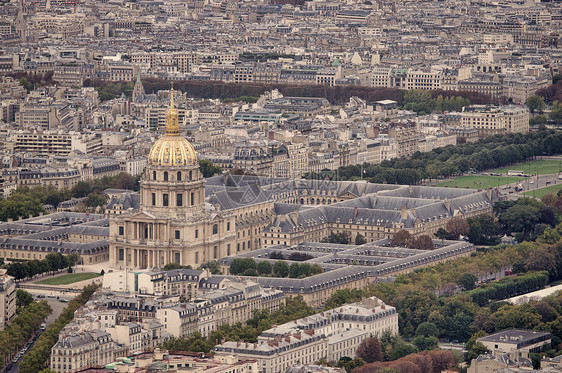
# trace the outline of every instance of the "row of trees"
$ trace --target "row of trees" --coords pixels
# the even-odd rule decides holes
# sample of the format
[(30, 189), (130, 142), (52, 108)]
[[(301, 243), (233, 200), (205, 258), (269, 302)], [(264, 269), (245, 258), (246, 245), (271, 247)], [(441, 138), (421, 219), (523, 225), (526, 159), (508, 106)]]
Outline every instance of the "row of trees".
[(18, 261), (8, 264), (6, 267), (8, 275), (12, 276), (17, 280), (21, 280), (25, 278), (32, 278), (36, 275), (53, 272), (72, 267), (78, 263), (79, 258), (78, 254), (70, 254), (65, 256), (60, 253), (51, 253), (46, 255), (45, 259), (41, 260)]
[(324, 272), (322, 268), (319, 264), (297, 263), (293, 263), (289, 266), (285, 261), (277, 261), (272, 265), (267, 261), (261, 261), (258, 263), (252, 258), (235, 258), (230, 265), (229, 270), (232, 275), (251, 276), (269, 276), (285, 278), (285, 277), (296, 278), (303, 278)]
[(92, 295), (97, 289), (99, 285), (93, 284), (84, 287), (80, 295), (69, 302), (68, 306), (64, 309), (56, 320), (42, 333), (33, 346), (23, 358), (18, 367), (20, 373), (36, 373), (42, 370), (50, 357), (51, 349), (58, 340), (60, 330), (73, 319), (75, 311), (86, 303)]
[(507, 277), (483, 286), (470, 292), (473, 302), (481, 306), (488, 304), (490, 300), (503, 300), (520, 294), (524, 294), (529, 292), (543, 288), (549, 281), (549, 275), (547, 271), (543, 271), (539, 272), (532, 272), (515, 278)]
[(414, 111), (419, 115), (429, 114), (433, 112), (440, 112), (451, 111), (460, 112), (463, 107), (470, 105), (470, 99), (459, 96), (443, 97), (443, 95), (439, 95), (434, 98), (428, 90), (415, 89), (413, 90), (408, 90), (404, 93), (403, 102), (403, 108), (407, 110)]
[(370, 364), (366, 364), (354, 370), (354, 373), (370, 373), (374, 372), (383, 373), (439, 373), (447, 370), (457, 364), (457, 356), (451, 351), (435, 349), (434, 350), (411, 354), (391, 362), (374, 362)]
[(422, 235), (417, 237), (413, 237), (408, 231), (404, 230), (400, 230), (394, 234), (391, 241), (394, 246), (402, 247), (406, 247), (411, 249), (426, 250), (432, 250), (435, 248), (432, 240), (430, 236), (426, 235)]
[(0, 332), (0, 339), (3, 343), (0, 343), (0, 366), (6, 365), (10, 358), (29, 340), (52, 311), (51, 308), (45, 300), (40, 302), (32, 302), (22, 309), (16, 317), (7, 325), (5, 329)]
[[(183, 92), (187, 92), (189, 96), (206, 99), (232, 99), (246, 96), (251, 97), (258, 97), (267, 91), (278, 89), (284, 96), (313, 97), (323, 97), (327, 99), (333, 104), (344, 104), (353, 96), (357, 96), (369, 102), (373, 102), (385, 99), (397, 101), (399, 105), (403, 105), (404, 97), (409, 91), (393, 88), (367, 87), (354, 85), (330, 87), (322, 85), (292, 85), (255, 83), (237, 84), (218, 81), (199, 81), (187, 80), (185, 81), (174, 81), (174, 88)], [(116, 98), (124, 94), (129, 98), (133, 89), (133, 82), (106, 82), (99, 79), (85, 79), (84, 86), (96, 87), (101, 100)], [(485, 104), (496, 103), (490, 96), (474, 92), (458, 91), (430, 90), (429, 94), (434, 98), (442, 97), (442, 101), (456, 101), (456, 97), (461, 97), (475, 104)], [(149, 93), (155, 93), (159, 90), (167, 90), (171, 87), (169, 81), (157, 78), (142, 79), (145, 91)], [(446, 104), (442, 104), (445, 111)]]
[(542, 131), (525, 134), (511, 134), (491, 136), (476, 143), (468, 143), (434, 149), (426, 153), (417, 152), (410, 158), (397, 158), (377, 164), (368, 164), (347, 166), (331, 171), (313, 172), (307, 173), (304, 177), (309, 179), (352, 180), (358, 180), (362, 177), (370, 182), (376, 183), (403, 184), (414, 185), (425, 179), (434, 179), (458, 175), (471, 169), (484, 170), (506, 166), (516, 163), (525, 161), (536, 156), (546, 154), (551, 155), (559, 153), (562, 148), (562, 131), (542, 130)]

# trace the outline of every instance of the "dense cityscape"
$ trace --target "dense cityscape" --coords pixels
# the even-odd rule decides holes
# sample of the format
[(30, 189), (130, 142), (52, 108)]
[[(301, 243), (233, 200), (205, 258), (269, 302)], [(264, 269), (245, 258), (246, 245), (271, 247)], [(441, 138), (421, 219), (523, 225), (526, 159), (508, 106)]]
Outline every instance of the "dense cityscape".
[(562, 2), (551, 0), (103, 0), (7, 0), (0, 3), (0, 370), (5, 373), (146, 372), (236, 373), (456, 373), (562, 372)]

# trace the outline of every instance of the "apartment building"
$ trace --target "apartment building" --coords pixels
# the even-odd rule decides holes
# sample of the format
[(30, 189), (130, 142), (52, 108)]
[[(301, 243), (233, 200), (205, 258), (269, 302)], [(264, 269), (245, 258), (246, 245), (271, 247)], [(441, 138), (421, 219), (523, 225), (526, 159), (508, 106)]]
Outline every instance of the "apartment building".
[(198, 331), (198, 325), (199, 313), (197, 307), (191, 304), (183, 303), (176, 306), (161, 308), (156, 311), (156, 319), (163, 324), (166, 331), (176, 337), (187, 337)]
[(30, 128), (47, 130), (62, 127), (60, 128), (68, 127), (72, 121), (69, 104), (65, 103), (45, 103), (35, 104), (27, 103), (20, 106), (19, 112), (15, 112), (15, 123), (19, 128), (24, 129)]
[(112, 339), (110, 334), (101, 330), (64, 333), (64, 329), (57, 342), (51, 349), (50, 364), (50, 368), (54, 370), (58, 373), (72, 373), (80, 371), (84, 369), (105, 365), (111, 363), (115, 358), (114, 352), (116, 345)]
[(376, 298), (372, 297), (358, 302), (274, 327), (263, 332), (258, 338), (257, 343), (233, 342), (225, 342), (215, 347), (214, 351), (219, 356), (234, 353), (240, 359), (256, 359), (258, 364), (258, 371), (265, 373), (282, 373), (292, 366), (298, 364), (311, 364), (321, 359), (329, 361), (335, 361), (344, 356), (354, 356), (359, 344), (366, 338), (372, 335), (379, 336), (387, 331), (394, 335), (398, 333), (398, 315), (394, 307), (386, 305)]
[(5, 274), (5, 270), (2, 271), (4, 272), (0, 277), (0, 330), (3, 330), (8, 324), (16, 315), (16, 285), (13, 277), (9, 276)]
[(481, 138), (498, 134), (515, 133), (527, 133), (529, 130), (529, 112), (527, 108), (522, 106), (495, 106), (474, 105), (463, 108), (461, 115), (461, 125), (465, 127), (477, 129)]
[(234, 354), (241, 360), (255, 359), (258, 365), (257, 372), (264, 373), (282, 373), (289, 367), (295, 364), (311, 364), (327, 356), (327, 338), (323, 335), (319, 335), (309, 330), (293, 334), (268, 342), (260, 341), (258, 343), (236, 342), (225, 342), (219, 345), (215, 346), (214, 351), (217, 356), (229, 355)]
[(87, 134), (70, 131), (71, 132), (55, 131), (33, 132), (21, 130), (12, 132), (8, 137), (7, 144), (16, 152), (28, 152), (36, 156), (68, 155), (73, 151), (77, 150), (84, 154), (99, 154), (102, 150), (102, 140), (100, 135), (96, 134)]
[(395, 139), (397, 151), (396, 157), (401, 158), (408, 158), (418, 151), (419, 133), (416, 123), (410, 122), (406, 123), (391, 123), (385, 130), (390, 138)]

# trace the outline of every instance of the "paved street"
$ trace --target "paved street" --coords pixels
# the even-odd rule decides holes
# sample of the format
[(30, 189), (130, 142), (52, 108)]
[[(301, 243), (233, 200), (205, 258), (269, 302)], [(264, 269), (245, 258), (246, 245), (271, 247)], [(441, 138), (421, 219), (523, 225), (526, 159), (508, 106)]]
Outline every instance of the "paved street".
[[(540, 175), (522, 179), (521, 181), (505, 185), (500, 187), (500, 191), (504, 193), (508, 194), (510, 199), (517, 199), (523, 196), (523, 193), (535, 190), (553, 185), (562, 185), (562, 180), (560, 180), (558, 174), (551, 174), (549, 175)], [(524, 190), (515, 193), (515, 187), (520, 183)]]
[[(53, 311), (48, 317), (46, 321), (47, 327), (58, 318), (62, 311), (68, 304), (62, 302), (55, 297), (64, 298), (62, 299), (70, 300), (74, 298), (76, 294), (63, 293), (49, 292), (47, 295), (45, 291), (39, 290), (25, 289), (30, 293), (37, 299), (36, 296), (40, 294), (46, 297), (37, 300), (46, 300), (49, 304)], [(4, 372), (11, 373), (18, 373), (18, 364), (21, 360), (21, 357), (17, 364), (13, 364), (11, 369)], [(31, 350), (31, 346), (28, 351)], [(49, 297), (46, 296), (49, 295)]]

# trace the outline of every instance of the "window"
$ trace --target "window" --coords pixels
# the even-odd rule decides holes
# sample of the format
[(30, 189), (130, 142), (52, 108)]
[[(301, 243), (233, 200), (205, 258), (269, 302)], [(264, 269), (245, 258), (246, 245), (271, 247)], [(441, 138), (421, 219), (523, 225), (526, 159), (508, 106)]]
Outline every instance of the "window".
[(196, 229), (195, 232), (195, 237), (197, 240), (198, 236), (198, 229)]
[(199, 260), (199, 253), (197, 252), (195, 252), (195, 263), (198, 264)]
[(175, 253), (175, 261), (176, 263), (180, 263), (180, 253)]
[(119, 235), (124, 235), (124, 227), (120, 226), (119, 229)]
[(193, 171), (189, 171), (189, 180), (192, 180), (193, 173), (191, 172)]
[(156, 171), (153, 171), (153, 180), (156, 180)]
[(217, 234), (218, 232), (218, 224), (214, 224), (212, 228), (212, 232), (213, 234)]
[(176, 204), (179, 208), (180, 207), (183, 205), (183, 197), (181, 193), (179, 194), (177, 194), (176, 199)]
[(175, 230), (175, 239), (180, 239), (180, 230)]
[(152, 205), (155, 206), (156, 204), (156, 194), (154, 193), (152, 193)]
[(168, 194), (166, 193), (164, 193), (163, 196), (163, 206), (169, 206)]
[(119, 249), (119, 260), (124, 260), (124, 249)]
[(217, 246), (214, 246), (213, 251), (213, 258), (216, 259), (218, 254), (218, 250)]
[(177, 181), (181, 181), (182, 180), (182, 176), (181, 172), (177, 172)]
[(227, 222), (227, 231), (230, 231), (230, 222)]
[(145, 228), (145, 237), (143, 238), (147, 239), (149, 235), (149, 230), (147, 226)]
[(230, 256), (231, 250), (230, 252), (231, 248), (231, 246), (229, 243), (227, 246), (227, 256)]
[(164, 181), (168, 181), (168, 173), (166, 170), (164, 173)]
[(191, 201), (191, 206), (195, 205), (194, 204), (194, 192), (191, 192), (191, 197), (190, 195)]

